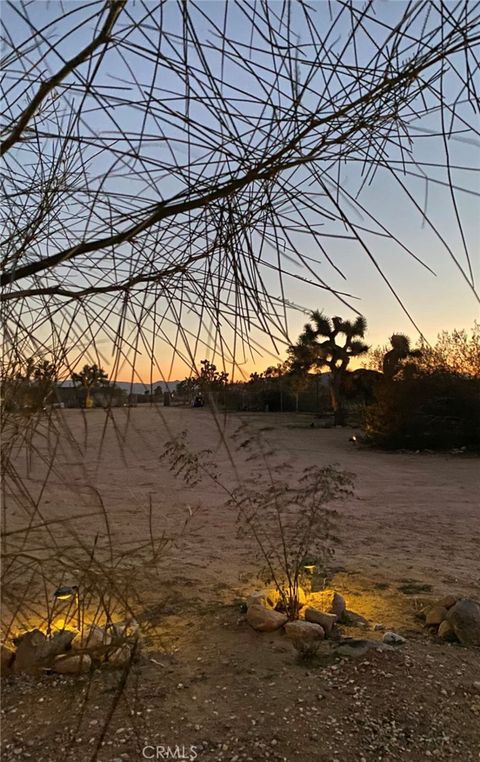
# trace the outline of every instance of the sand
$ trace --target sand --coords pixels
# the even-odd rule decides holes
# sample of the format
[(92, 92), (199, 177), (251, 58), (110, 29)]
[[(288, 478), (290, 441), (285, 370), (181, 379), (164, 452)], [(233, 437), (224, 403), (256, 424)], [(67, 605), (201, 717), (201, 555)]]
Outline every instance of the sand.
[[(105, 513), (115, 551), (145, 544), (164, 533), (172, 540), (156, 568), (146, 561), (135, 568), (136, 613), (157, 628), (136, 670), (137, 719), (133, 723), (127, 704), (118, 709), (98, 754), (101, 760), (142, 758), (143, 743), (195, 743), (199, 760), (268, 759), (344, 760), (347, 753), (357, 759), (424, 760), (427, 750), (441, 759), (475, 759), (480, 741), (476, 681), (480, 680), (479, 652), (432, 642), (414, 622), (416, 602), (449, 593), (480, 598), (479, 561), (480, 523), (478, 459), (462, 455), (373, 451), (349, 441), (352, 429), (320, 429), (309, 415), (239, 414), (215, 419), (207, 409), (157, 408), (118, 409), (107, 419), (103, 411), (61, 411), (55, 470), (44, 485), (45, 466), (39, 455), (47, 451), (47, 438), (40, 440), (26, 480), (33, 495), (42, 494), (37, 517), (47, 520), (68, 516), (86, 546), (105, 537)], [(255, 543), (249, 535), (239, 535), (236, 512), (225, 504), (228, 491), (248, 479), (266, 482), (266, 465), (261, 453), (273, 450), (267, 461), (280, 476), (293, 480), (308, 466), (334, 464), (355, 474), (355, 493), (341, 505), (330, 584), (343, 593), (349, 606), (373, 621), (410, 632), (403, 655), (376, 654), (360, 666), (349, 662), (307, 668), (297, 663), (289, 645), (280, 634), (260, 636), (245, 624), (238, 601), (256, 586), (260, 563)], [(75, 760), (91, 759), (98, 713), (89, 703), (83, 723), (89, 730), (73, 728), (68, 709), (83, 680), (54, 682), (47, 676), (35, 684), (7, 684), (5, 699), (4, 759), (19, 759), (19, 747), (40, 761), (50, 759), (55, 744), (67, 751), (75, 743)], [(184, 431), (193, 453), (208, 448), (207, 460), (218, 468), (218, 478), (190, 488), (174, 475), (162, 455), (166, 441)], [(10, 531), (26, 522), (22, 506), (9, 502), (6, 517)], [(97, 705), (106, 688), (107, 677), (97, 673), (90, 689)], [(64, 717), (53, 747), (52, 713)], [(27, 726), (20, 721), (19, 698), (29, 709)], [(438, 712), (443, 712), (443, 729), (450, 740), (440, 740)], [(240, 442), (260, 436), (260, 444), (239, 448)], [(17, 469), (27, 476), (27, 463), (21, 458)], [(350, 688), (354, 684), (360, 691), (354, 702)], [(48, 446), (55, 447), (55, 437), (51, 435)], [(396, 720), (400, 735), (391, 729)], [(81, 518), (93, 509), (98, 514)], [(36, 704), (40, 694), (46, 703)]]

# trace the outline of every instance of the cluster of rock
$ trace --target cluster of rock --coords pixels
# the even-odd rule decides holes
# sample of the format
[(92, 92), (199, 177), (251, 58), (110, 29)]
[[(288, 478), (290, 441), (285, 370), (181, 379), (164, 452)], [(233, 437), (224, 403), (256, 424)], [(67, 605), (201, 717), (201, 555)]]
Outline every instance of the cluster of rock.
[[(338, 629), (338, 625), (343, 625), (367, 628), (369, 623), (364, 617), (347, 609), (345, 599), (337, 591), (327, 590), (310, 594), (308, 601), (303, 590), (299, 588), (296, 600), (299, 618), (290, 622), (286, 613), (282, 609), (282, 597), (276, 589), (254, 593), (247, 601), (246, 618), (251, 627), (260, 632), (272, 632), (283, 628), (287, 637), (301, 654), (308, 655), (316, 652), (321, 642), (327, 638), (341, 642), (337, 648), (338, 655), (361, 655), (371, 648), (377, 648), (384, 645), (378, 641), (343, 639)], [(385, 632), (382, 642), (390, 646), (403, 644), (406, 639), (392, 632)]]
[(132, 660), (138, 643), (138, 625), (134, 620), (112, 624), (104, 628), (96, 624), (87, 625), (82, 632), (71, 630), (61, 630), (48, 637), (39, 629), (31, 630), (13, 639), (14, 650), (3, 643), (1, 646), (1, 675), (14, 674), (40, 674), (47, 671), (63, 674), (79, 674), (89, 672), (92, 668), (101, 666), (124, 667)]
[(419, 614), (429, 631), (445, 641), (450, 642), (459, 642), (466, 646), (480, 646), (480, 604), (470, 599), (448, 595), (423, 609)]

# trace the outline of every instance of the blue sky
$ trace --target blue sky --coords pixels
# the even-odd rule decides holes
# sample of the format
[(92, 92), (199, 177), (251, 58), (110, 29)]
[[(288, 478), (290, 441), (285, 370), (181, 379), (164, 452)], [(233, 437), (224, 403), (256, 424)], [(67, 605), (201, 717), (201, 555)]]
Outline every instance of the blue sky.
[[(443, 161), (445, 148), (441, 137), (428, 137), (427, 132), (439, 130), (439, 111), (409, 120), (413, 143), (409, 148), (430, 179), (399, 174), (400, 149), (391, 148), (391, 166), (380, 169), (356, 197), (361, 184), (361, 162), (350, 160), (341, 167), (342, 204), (359, 226), (378, 229), (367, 214), (352, 206), (354, 198), (434, 271), (434, 275), (413, 260), (393, 240), (365, 233), (363, 238), (425, 337), (432, 341), (440, 330), (469, 327), (478, 315), (478, 302), (447, 250), (447, 245), (464, 269), (466, 260), (449, 188), (446, 170), (427, 165)], [(346, 276), (345, 281), (323, 257), (311, 236), (295, 233), (294, 240), (303, 254), (316, 262), (311, 266), (332, 286), (356, 296), (352, 303), (369, 321), (368, 341), (373, 345), (385, 343), (393, 331), (417, 336), (411, 322), (358, 242), (329, 236), (347, 232), (343, 223), (317, 219), (330, 257)], [(112, 104), (111, 115), (98, 111), (92, 98), (82, 115), (82, 132), (112, 133), (117, 139), (116, 147), (126, 144), (113, 121), (127, 134), (137, 131), (145, 115), (134, 107), (136, 79), (141, 93), (152, 81), (154, 62), (139, 56), (131, 48), (122, 60), (116, 52), (107, 55), (96, 81), (97, 92), (113, 94), (129, 80), (128, 105)], [(465, 129), (448, 142), (452, 173), (456, 200), (477, 281), (479, 276), (479, 235), (478, 174), (480, 155), (477, 136)], [(261, 86), (255, 79), (255, 68), (267, 82), (270, 75), (262, 69), (262, 54), (253, 55), (251, 76), (232, 62), (225, 65), (224, 77), (232, 84), (225, 91), (244, 112), (259, 113)], [(58, 40), (65, 29), (99, 11), (99, 2), (81, 4), (44, 2), (29, 4), (26, 11), (37, 27), (56, 18), (55, 31)], [(334, 296), (287, 275), (284, 280), (286, 298), (306, 310), (323, 309), (326, 313), (354, 317)], [(153, 188), (132, 175), (119, 177), (115, 171), (110, 179), (110, 193), (138, 193), (138, 208), (168, 197), (180, 187), (173, 176), (160, 176)], [(94, 30), (92, 21), (63, 41), (40, 63), (44, 71), (55, 71), (61, 64), (59, 55), (69, 56), (90, 39)], [(199, 36), (206, 44), (216, 33), (206, 17), (221, 27), (225, 11), (224, 2), (203, 2), (199, 12), (192, 10)], [(152, 143), (140, 146), (143, 160), (165, 155), (167, 148), (161, 140), (159, 127), (166, 112), (153, 109), (147, 116)], [(184, 376), (187, 367), (159, 342), (153, 376)], [(407, 6), (404, 2), (387, 3), (381, 1), (375, 4), (376, 20), (371, 21), (372, 34), (384, 35), (382, 24), (393, 24)], [(251, 34), (244, 11), (230, 4), (228, 25), (240, 43), (261, 45)], [(246, 372), (272, 364), (274, 357), (268, 338), (253, 327), (251, 337), (266, 349), (263, 357), (241, 359), (241, 350), (237, 359)], [(28, 25), (10, 5), (2, 4), (2, 20), (17, 43), (30, 35)], [(173, 35), (182, 28), (178, 7), (173, 1), (164, 7), (165, 25), (171, 35), (160, 42), (174, 58)], [(158, 30), (147, 20), (131, 40), (152, 50), (158, 43)], [(174, 74), (163, 71), (154, 79), (158, 101), (178, 85)], [(177, 123), (163, 125), (178, 156), (187, 159), (181, 130)], [(300, 310), (289, 311), (290, 338), (295, 339), (307, 317)], [(364, 63), (370, 60), (373, 50), (367, 36), (359, 36), (357, 54)], [(106, 154), (90, 160), (90, 170), (101, 177), (112, 158)], [(280, 285), (274, 273), (264, 270), (266, 285), (272, 295), (281, 297)], [(320, 29), (329, 22), (329, 6), (325, 3), (314, 3)], [(400, 178), (421, 208), (427, 211), (431, 226), (427, 225), (398, 183)], [(138, 18), (154, 7), (155, 3), (128, 3), (129, 13)], [(151, 359), (144, 350), (137, 360), (141, 377), (149, 377)], [(216, 126), (214, 114), (206, 115), (201, 104), (191, 106), (213, 130)], [(287, 261), (285, 270), (312, 279), (300, 265)], [(220, 65), (219, 53), (206, 49), (211, 68), (215, 71)], [(294, 21), (299, 41), (307, 31), (300, 14)], [(459, 104), (457, 115), (472, 120), (469, 104)], [(205, 356), (215, 359), (215, 349), (198, 348), (197, 362)], [(336, 29), (339, 50), (347, 28), (341, 20)], [(108, 339), (101, 339), (103, 364), (109, 364)], [(185, 327), (195, 330), (195, 316), (182, 314)], [(305, 98), (304, 107), (313, 108), (316, 97), (314, 89)], [(447, 81), (446, 98), (454, 96), (455, 80)], [(341, 63), (352, 64), (354, 52), (350, 47)], [(259, 133), (251, 138), (257, 149), (266, 138)], [(297, 175), (299, 187), (308, 180), (301, 171)], [(328, 186), (336, 171), (324, 176)], [(238, 116), (238, 129), (243, 129), (242, 115)], [(191, 62), (196, 67), (199, 61), (192, 53)], [(418, 173), (418, 167), (406, 165), (411, 172)], [(51, 27), (46, 34), (51, 42), (53, 31)], [(78, 95), (67, 94), (78, 104)], [(292, 14), (299, 13), (297, 6), (292, 5)], [(119, 375), (129, 378), (126, 368)], [(69, 16), (62, 19), (62, 7)], [(285, 103), (291, 96), (285, 90)], [(255, 95), (249, 104), (248, 93)], [(271, 136), (273, 150), (276, 136)]]

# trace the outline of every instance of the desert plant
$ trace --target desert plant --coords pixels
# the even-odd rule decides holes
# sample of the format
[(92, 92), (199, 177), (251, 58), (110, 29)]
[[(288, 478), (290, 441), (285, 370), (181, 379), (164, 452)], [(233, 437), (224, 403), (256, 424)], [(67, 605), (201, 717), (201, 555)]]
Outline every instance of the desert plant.
[(85, 391), (85, 407), (87, 408), (92, 407), (93, 403), (91, 392), (94, 389), (100, 386), (108, 386), (108, 377), (105, 371), (95, 364), (89, 365), (85, 364), (80, 372), (74, 372), (72, 375), (72, 381), (81, 385), (81, 386)]
[(303, 333), (299, 337), (297, 343), (289, 348), (289, 364), (292, 375), (305, 374), (312, 370), (318, 372), (327, 367), (331, 374), (329, 380), (332, 406), (334, 413), (334, 425), (344, 425), (345, 419), (342, 390), (342, 383), (351, 358), (360, 356), (368, 351), (368, 347), (362, 340), (366, 330), (366, 319), (360, 316), (353, 322), (344, 320), (339, 317), (327, 318), (319, 310), (312, 313), (310, 322), (305, 325)]
[(444, 371), (467, 377), (480, 378), (480, 323), (475, 321), (470, 331), (464, 329), (460, 330), (444, 331), (438, 334), (435, 344), (431, 345), (422, 342), (420, 346), (421, 356), (417, 363), (420, 370), (427, 373), (438, 371)]
[(235, 488), (220, 480), (210, 450), (190, 451), (185, 432), (166, 444), (162, 457), (168, 460), (172, 471), (191, 486), (196, 486), (204, 479), (213, 480), (227, 494), (227, 505), (237, 512), (239, 531), (253, 538), (262, 565), (260, 572), (265, 582), (273, 583), (279, 595), (283, 608), (291, 619), (297, 618), (299, 606), (299, 588), (306, 578), (305, 564), (313, 561), (318, 573), (326, 572), (326, 565), (338, 540), (334, 534), (336, 513), (331, 504), (352, 495), (353, 474), (343, 471), (332, 465), (306, 468), (296, 482), (286, 481), (278, 475), (289, 471), (288, 464), (270, 466), (271, 451), (267, 449), (260, 433), (250, 431), (246, 424), (242, 424), (234, 436), (238, 449), (248, 450), (250, 460), (262, 460), (267, 478), (260, 484), (244, 481)]
[(337, 515), (331, 504), (352, 494), (353, 479), (351, 474), (331, 466), (305, 468), (297, 482), (285, 481), (275, 477), (265, 485), (248, 487), (242, 486), (234, 490), (228, 503), (237, 510), (241, 530), (254, 538), (262, 565), (261, 575), (266, 583), (273, 583), (280, 596), (282, 607), (291, 619), (297, 619), (300, 603), (299, 588), (305, 585), (309, 578), (305, 570), (307, 563), (315, 566), (317, 574), (327, 576), (327, 565), (339, 540), (335, 535)]
[(389, 380), (393, 379), (400, 370), (405, 367), (405, 361), (411, 358), (420, 358), (422, 353), (420, 349), (411, 349), (409, 338), (403, 334), (393, 334), (390, 339), (391, 349), (385, 353), (382, 363), (382, 369), (385, 379)]
[(55, 400), (55, 384), (57, 377), (57, 369), (54, 363), (46, 359), (36, 359), (30, 356), (25, 362), (10, 368), (4, 368), (1, 381), (3, 401), (8, 410), (20, 411), (24, 413), (35, 413), (43, 410), (45, 406)]

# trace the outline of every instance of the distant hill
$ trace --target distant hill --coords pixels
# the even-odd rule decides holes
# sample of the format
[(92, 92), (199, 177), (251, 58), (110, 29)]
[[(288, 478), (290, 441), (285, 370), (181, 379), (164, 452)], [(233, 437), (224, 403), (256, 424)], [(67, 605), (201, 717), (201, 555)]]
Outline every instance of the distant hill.
[(174, 391), (176, 386), (180, 381), (155, 381), (151, 385), (138, 382), (133, 383), (120, 381), (116, 381), (116, 385), (121, 388), (130, 393), (137, 394), (143, 394), (147, 391), (149, 392), (154, 392), (156, 388), (160, 387), (164, 391)]
[[(115, 385), (129, 393), (138, 394), (144, 394), (145, 391), (154, 392), (156, 388), (160, 387), (163, 392), (167, 390), (171, 392), (175, 390), (175, 388), (179, 381), (171, 381), (167, 382), (161, 381), (156, 381), (152, 383), (152, 385), (136, 382), (132, 383), (123, 381), (117, 381)], [(65, 387), (69, 387), (73, 386), (73, 382), (70, 380), (65, 380), (60, 385)]]

